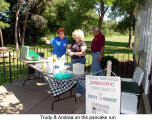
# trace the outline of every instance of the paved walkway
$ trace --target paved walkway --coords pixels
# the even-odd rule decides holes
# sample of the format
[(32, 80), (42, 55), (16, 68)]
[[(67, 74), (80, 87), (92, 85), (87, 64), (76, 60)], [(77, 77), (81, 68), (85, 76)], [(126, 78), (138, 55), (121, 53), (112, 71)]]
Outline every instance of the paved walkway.
[[(85, 98), (83, 95), (82, 97), (78, 99), (77, 103), (74, 102), (74, 98), (69, 98), (71, 99), (64, 100), (55, 104), (55, 108), (53, 112), (51, 109), (51, 103), (55, 98), (51, 95), (49, 93), (49, 88), (47, 84), (43, 81), (41, 80), (27, 81), (25, 87), (22, 86), (23, 80), (17, 80), (13, 82), (3, 86), (0, 86), (0, 114), (56, 114), (72, 114), (76, 113), (79, 114), (84, 113), (85, 109)], [(63, 95), (64, 96), (69, 94), (67, 93)], [(75, 94), (76, 90), (76, 88), (74, 91)]]

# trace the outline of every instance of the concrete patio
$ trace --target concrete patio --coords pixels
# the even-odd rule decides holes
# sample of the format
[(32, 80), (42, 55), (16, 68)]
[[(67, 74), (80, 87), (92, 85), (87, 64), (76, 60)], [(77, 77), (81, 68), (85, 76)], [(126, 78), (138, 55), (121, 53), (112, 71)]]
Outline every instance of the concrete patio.
[[(6, 85), (0, 86), (0, 114), (56, 114), (72, 114), (76, 113), (79, 114), (84, 113), (85, 109), (85, 95), (84, 95), (80, 98), (78, 98), (77, 103), (75, 103), (74, 98), (67, 99), (59, 102), (55, 104), (54, 111), (51, 110), (51, 103), (55, 98), (50, 94), (48, 84), (43, 81), (39, 79), (40, 80), (34, 80), (26, 82), (26, 84), (24, 88), (22, 85), (24, 79), (20, 79), (22, 80), (16, 80), (12, 83), (10, 83)], [(75, 88), (73, 94), (77, 93), (76, 92), (76, 89)], [(69, 94), (70, 93), (67, 93), (62, 96), (62, 97)]]

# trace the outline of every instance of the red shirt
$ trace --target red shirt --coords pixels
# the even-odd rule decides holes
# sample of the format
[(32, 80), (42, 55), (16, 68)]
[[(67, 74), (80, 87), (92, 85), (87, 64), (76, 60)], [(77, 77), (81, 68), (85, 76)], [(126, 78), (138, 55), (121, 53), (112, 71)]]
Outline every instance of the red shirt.
[(100, 33), (96, 36), (95, 36), (91, 44), (91, 51), (94, 52), (98, 52), (102, 49), (100, 48), (105, 45), (105, 37)]

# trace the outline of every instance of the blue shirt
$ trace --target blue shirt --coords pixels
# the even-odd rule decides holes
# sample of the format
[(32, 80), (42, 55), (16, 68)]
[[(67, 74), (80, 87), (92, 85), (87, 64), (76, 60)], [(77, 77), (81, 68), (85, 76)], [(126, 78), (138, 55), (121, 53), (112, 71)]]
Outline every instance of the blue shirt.
[(57, 37), (52, 37), (54, 38), (50, 39), (51, 45), (55, 46), (53, 47), (53, 51), (52, 54), (56, 54), (59, 58), (60, 57), (66, 53), (66, 47), (68, 43), (68, 40), (65, 36), (62, 41), (59, 36)]

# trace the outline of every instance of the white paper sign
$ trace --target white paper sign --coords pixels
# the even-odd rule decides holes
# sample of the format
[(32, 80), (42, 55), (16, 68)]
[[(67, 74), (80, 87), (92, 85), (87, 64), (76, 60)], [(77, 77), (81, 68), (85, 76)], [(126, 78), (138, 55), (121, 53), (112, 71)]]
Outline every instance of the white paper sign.
[(86, 113), (89, 114), (120, 114), (120, 103), (121, 87), (120, 83), (121, 85), (120, 77), (115, 77), (99, 76), (95, 76), (87, 75), (86, 78)]

